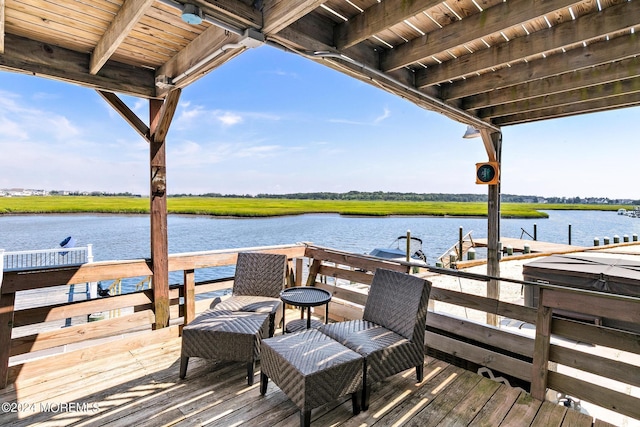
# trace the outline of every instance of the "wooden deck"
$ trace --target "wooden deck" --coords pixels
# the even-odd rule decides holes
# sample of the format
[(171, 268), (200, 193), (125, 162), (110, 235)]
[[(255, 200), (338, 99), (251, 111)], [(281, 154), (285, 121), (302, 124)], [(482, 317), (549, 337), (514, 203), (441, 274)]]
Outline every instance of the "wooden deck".
[[(265, 397), (259, 394), (259, 363), (257, 367), (254, 386), (247, 388), (244, 363), (216, 363), (192, 357), (186, 379), (178, 379), (180, 338), (174, 337), (162, 343), (78, 364), (71, 368), (51, 371), (11, 385), (0, 392), (0, 399), (3, 403), (0, 419), (0, 425), (23, 426), (37, 425), (42, 426), (64, 425), (85, 426), (236, 426), (299, 426), (299, 412), (292, 403), (271, 381)], [(561, 406), (533, 399), (529, 394), (427, 356), (425, 360), (425, 380), (419, 384), (415, 384), (415, 370), (409, 370), (373, 386), (370, 409), (354, 417), (351, 412), (351, 404), (348, 398), (314, 410), (312, 414), (312, 425), (323, 426), (415, 425), (422, 426), (592, 426), (592, 418)]]

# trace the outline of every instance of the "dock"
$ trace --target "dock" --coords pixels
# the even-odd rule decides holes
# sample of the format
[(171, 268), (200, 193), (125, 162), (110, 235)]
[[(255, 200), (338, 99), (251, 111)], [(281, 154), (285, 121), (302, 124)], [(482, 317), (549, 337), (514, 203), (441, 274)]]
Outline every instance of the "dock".
[[(503, 237), (500, 240), (504, 249), (508, 246), (512, 247), (514, 252), (524, 252), (525, 245), (528, 245), (531, 253), (559, 253), (577, 251), (583, 251), (589, 249), (588, 247), (540, 241)], [(487, 238), (474, 239), (474, 247), (487, 247)]]

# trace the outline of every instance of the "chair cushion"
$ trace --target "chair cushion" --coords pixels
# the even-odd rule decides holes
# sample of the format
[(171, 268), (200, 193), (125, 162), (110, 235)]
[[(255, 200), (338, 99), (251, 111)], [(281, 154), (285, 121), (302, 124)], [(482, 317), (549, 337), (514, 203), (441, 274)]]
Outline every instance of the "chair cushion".
[(278, 298), (255, 296), (233, 296), (220, 302), (213, 307), (213, 309), (218, 310), (242, 311), (246, 312), (269, 313), (276, 313), (282, 305), (282, 301)]
[(423, 363), (424, 357), (424, 346), (410, 341), (398, 334), (382, 326), (366, 320), (355, 320), (351, 321), (332, 323), (320, 326), (319, 331), (365, 357), (365, 367), (367, 374), (367, 382), (375, 382)]

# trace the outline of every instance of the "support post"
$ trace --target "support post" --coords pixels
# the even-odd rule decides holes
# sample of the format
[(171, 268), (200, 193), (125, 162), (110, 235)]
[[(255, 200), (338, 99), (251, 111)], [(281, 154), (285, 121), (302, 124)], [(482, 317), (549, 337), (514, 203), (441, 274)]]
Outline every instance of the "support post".
[(166, 159), (165, 140), (156, 138), (156, 131), (160, 122), (160, 113), (164, 101), (151, 99), (149, 103), (150, 109), (150, 128), (151, 132), (150, 145), (150, 214), (151, 268), (153, 275), (153, 301), (155, 317), (154, 330), (168, 326), (169, 322), (168, 263), (168, 244), (166, 190)]
[(169, 325), (170, 312), (169, 301), (169, 285), (168, 256), (166, 164), (166, 157), (165, 140), (181, 93), (181, 89), (174, 89), (168, 93), (165, 100), (150, 100), (150, 187), (151, 249), (151, 267), (153, 274), (153, 303), (155, 316), (154, 329), (164, 328)]
[[(500, 258), (499, 248), (500, 232), (500, 183), (488, 186), (488, 226), (487, 234), (488, 238), (487, 247), (487, 275), (494, 277), (500, 277), (500, 268), (499, 264)], [(486, 149), (490, 160), (498, 162), (500, 167), (501, 156), (502, 132), (491, 132), (483, 129), (481, 133), (485, 147), (492, 147), (492, 150)], [(487, 283), (487, 298), (499, 299), (499, 288), (500, 284), (498, 280), (492, 279)], [(497, 315), (493, 313), (487, 313), (487, 323), (491, 325), (496, 326), (498, 322)]]

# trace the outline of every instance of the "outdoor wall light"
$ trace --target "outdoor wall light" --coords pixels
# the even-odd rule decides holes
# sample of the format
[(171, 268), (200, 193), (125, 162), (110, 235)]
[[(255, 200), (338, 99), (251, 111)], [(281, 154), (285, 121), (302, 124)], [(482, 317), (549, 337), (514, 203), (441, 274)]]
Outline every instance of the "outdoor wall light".
[(202, 23), (203, 19), (203, 15), (202, 11), (198, 6), (191, 4), (185, 4), (181, 16), (183, 21), (189, 24), (198, 25)]
[(480, 131), (472, 126), (468, 125), (466, 130), (463, 136), (464, 139), (468, 139), (475, 138), (481, 136)]

